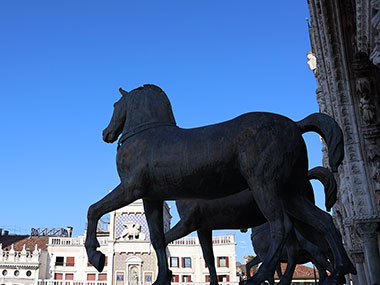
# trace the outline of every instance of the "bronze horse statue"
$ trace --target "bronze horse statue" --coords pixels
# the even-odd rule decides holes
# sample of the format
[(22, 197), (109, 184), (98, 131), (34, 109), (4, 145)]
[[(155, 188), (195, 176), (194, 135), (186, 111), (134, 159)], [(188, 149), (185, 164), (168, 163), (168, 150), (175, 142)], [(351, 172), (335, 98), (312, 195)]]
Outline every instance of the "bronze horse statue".
[(103, 270), (105, 259), (104, 254), (96, 250), (99, 246), (96, 236), (97, 221), (105, 214), (127, 205), (142, 197), (152, 243), (157, 255), (159, 272), (155, 284), (171, 284), (171, 272), (168, 267), (163, 228), (163, 201), (183, 199), (211, 199), (230, 195), (249, 188), (261, 211), (270, 224), (271, 242), (267, 255), (257, 273), (245, 284), (259, 284), (266, 280), (273, 282), (274, 272), (288, 233), (292, 227), (289, 216), (312, 227), (325, 236), (333, 252), (334, 258), (334, 270), (324, 284), (339, 284), (344, 275), (353, 271), (351, 263), (343, 247), (340, 236), (333, 225), (331, 217), (308, 200), (303, 192), (304, 186), (307, 182), (308, 162), (305, 144), (301, 133), (310, 130), (315, 130), (323, 136), (329, 148), (330, 166), (335, 172), (342, 159), (338, 146), (342, 133), (335, 121), (327, 115), (313, 114), (299, 122), (295, 122), (283, 116), (270, 113), (248, 113), (223, 123), (192, 129), (184, 129), (177, 127), (169, 100), (166, 95), (159, 87), (152, 85), (145, 85), (129, 92), (120, 90), (122, 97), (114, 105), (114, 113), (108, 126), (103, 132), (104, 142), (112, 143), (120, 137), (116, 159), (118, 172), (121, 182), (116, 188), (99, 201), (89, 207), (87, 233), (85, 245), (89, 261), (99, 271)]
[[(260, 211), (252, 195), (251, 191), (248, 189), (233, 195), (217, 199), (209, 200), (198, 199), (188, 200), (177, 200), (176, 204), (179, 215), (181, 219), (176, 225), (165, 234), (166, 244), (185, 236), (196, 230), (199, 239), (205, 261), (210, 274), (210, 285), (218, 285), (217, 275), (215, 266), (215, 262), (212, 245), (212, 230), (231, 229), (239, 229), (253, 227), (252, 232), (252, 244), (255, 250), (257, 257), (246, 265), (248, 273), (250, 268), (264, 260), (270, 244), (268, 237), (271, 233), (266, 219)], [(320, 279), (324, 280), (327, 276), (325, 270), (332, 272), (332, 268), (330, 264), (327, 260), (330, 256), (332, 252), (322, 253), (319, 248), (306, 240), (292, 229), (289, 234), (288, 238), (281, 254), (280, 261), (288, 263), (286, 270), (281, 278), (281, 269), (277, 267), (277, 272), (281, 280), (279, 284), (289, 284), (291, 283), (296, 264), (302, 264), (312, 261), (317, 267), (320, 273)], [(308, 179), (317, 179), (324, 185), (326, 210), (330, 210), (335, 203), (337, 195), (337, 189), (336, 182), (333, 175), (327, 168), (321, 167), (316, 167), (308, 171)], [(309, 180), (305, 187), (305, 192), (309, 200), (314, 204), (314, 195), (311, 183)]]

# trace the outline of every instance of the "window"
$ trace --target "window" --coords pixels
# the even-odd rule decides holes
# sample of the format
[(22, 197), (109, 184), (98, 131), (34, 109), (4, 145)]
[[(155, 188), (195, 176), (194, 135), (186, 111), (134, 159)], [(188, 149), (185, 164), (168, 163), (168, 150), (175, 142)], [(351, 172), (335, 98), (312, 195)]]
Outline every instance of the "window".
[(116, 280), (119, 281), (124, 281), (124, 274), (122, 273), (117, 273), (117, 275), (115, 276), (117, 276)]
[(3, 270), (2, 273), (3, 276), (6, 276), (8, 272), (7, 270)]
[(19, 276), (20, 273), (19, 270), (16, 270), (15, 269), (14, 274), (16, 277)]
[(54, 278), (56, 280), (63, 280), (63, 274), (61, 273), (55, 273)]
[(32, 273), (29, 269), (26, 273), (26, 276), (29, 277), (33, 274)]
[(178, 257), (170, 257), (170, 267), (179, 267), (179, 262)]
[(61, 257), (57, 256), (56, 259), (55, 266), (63, 266), (64, 264), (64, 257)]
[(74, 274), (72, 273), (66, 273), (65, 276), (65, 280), (74, 280)]
[(96, 274), (87, 274), (87, 280), (92, 281), (96, 280)]
[(107, 274), (105, 273), (99, 273), (98, 275), (98, 279), (99, 281), (103, 281), (107, 280)]
[(105, 256), (105, 262), (104, 266), (107, 266), (108, 262), (108, 256)]
[(66, 260), (66, 266), (74, 266), (75, 264), (75, 258), (73, 257), (67, 257)]
[(191, 279), (191, 275), (183, 275), (182, 278), (182, 282), (192, 282)]
[(218, 257), (217, 259), (217, 263), (218, 267), (229, 267), (228, 257)]
[(185, 268), (191, 268), (191, 258), (189, 257), (185, 257), (183, 258), (182, 259), (182, 267)]
[(179, 280), (179, 275), (172, 275), (172, 282), (177, 282), (178, 284)]
[(207, 275), (205, 277), (205, 282), (210, 282), (210, 277), (211, 276)]
[(152, 273), (150, 272), (144, 272), (144, 277), (145, 275), (144, 279), (146, 282), (150, 282), (151, 283), (153, 278), (152, 275)]
[(218, 275), (217, 278), (219, 282), (229, 282), (229, 275)]

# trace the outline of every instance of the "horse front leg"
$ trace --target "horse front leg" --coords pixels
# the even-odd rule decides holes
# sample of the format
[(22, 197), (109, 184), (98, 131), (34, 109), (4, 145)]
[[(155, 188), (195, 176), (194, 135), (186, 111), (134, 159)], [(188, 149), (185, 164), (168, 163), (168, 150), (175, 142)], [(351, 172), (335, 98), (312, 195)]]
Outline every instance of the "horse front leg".
[(166, 250), (166, 246), (165, 237), (163, 229), (163, 201), (159, 201), (147, 199), (143, 199), (144, 208), (150, 234), (150, 239), (156, 253), (158, 261), (158, 275), (156, 280), (152, 285), (166, 285), (171, 283), (172, 272), (169, 270), (167, 261)]
[(86, 249), (89, 262), (100, 272), (103, 270), (105, 262), (105, 258), (104, 254), (96, 250), (100, 246), (98, 241), (96, 237), (97, 225), (99, 220), (103, 215), (112, 211), (118, 209), (131, 203), (142, 197), (139, 195), (140, 191), (136, 191), (136, 189), (132, 189), (135, 191), (129, 191), (128, 187), (124, 184), (119, 184), (115, 189), (100, 200), (89, 207), (87, 217), (87, 228), (85, 244)]

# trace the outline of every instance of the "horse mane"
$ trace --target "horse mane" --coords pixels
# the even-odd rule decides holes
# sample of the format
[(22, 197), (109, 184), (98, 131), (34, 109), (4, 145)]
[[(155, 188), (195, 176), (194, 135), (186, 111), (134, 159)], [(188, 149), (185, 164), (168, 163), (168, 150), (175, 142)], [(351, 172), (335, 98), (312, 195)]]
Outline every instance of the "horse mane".
[(153, 91), (160, 92), (164, 92), (161, 88), (153, 84), (143, 84), (145, 85), (136, 88), (131, 91), (130, 92), (130, 93), (133, 92), (142, 90), (146, 88), (153, 89), (155, 90)]

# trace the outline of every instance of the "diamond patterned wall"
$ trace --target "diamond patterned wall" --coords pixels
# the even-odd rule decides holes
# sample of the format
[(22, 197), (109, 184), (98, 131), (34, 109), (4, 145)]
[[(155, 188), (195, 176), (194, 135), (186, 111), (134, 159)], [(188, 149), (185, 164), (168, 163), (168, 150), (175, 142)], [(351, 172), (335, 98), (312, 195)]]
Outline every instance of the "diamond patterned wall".
[(115, 234), (117, 240), (120, 237), (122, 233), (125, 228), (124, 224), (133, 222), (134, 223), (139, 223), (141, 226), (141, 232), (145, 234), (146, 240), (150, 239), (149, 231), (147, 222), (144, 214), (140, 214), (133, 213), (129, 214), (120, 214), (116, 216), (116, 220), (115, 225), (116, 229)]

